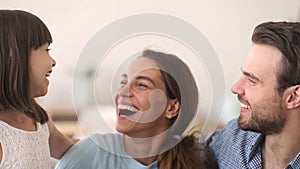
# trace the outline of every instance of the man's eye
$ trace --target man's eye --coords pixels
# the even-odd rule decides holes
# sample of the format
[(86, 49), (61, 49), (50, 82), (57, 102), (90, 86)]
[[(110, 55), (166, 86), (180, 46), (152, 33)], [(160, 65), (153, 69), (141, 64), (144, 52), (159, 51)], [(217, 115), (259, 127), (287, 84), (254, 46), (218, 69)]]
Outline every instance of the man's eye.
[(253, 85), (255, 85), (256, 84), (256, 80), (254, 80), (250, 78), (248, 78), (248, 81)]

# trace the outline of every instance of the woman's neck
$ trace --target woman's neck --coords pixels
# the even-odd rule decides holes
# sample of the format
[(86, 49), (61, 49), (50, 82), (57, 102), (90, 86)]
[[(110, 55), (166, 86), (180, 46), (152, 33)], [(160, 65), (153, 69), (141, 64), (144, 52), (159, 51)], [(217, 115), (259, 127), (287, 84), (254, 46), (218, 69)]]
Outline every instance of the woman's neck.
[(149, 165), (153, 163), (155, 160), (158, 154), (160, 154), (162, 144), (165, 138), (164, 134), (160, 134), (160, 135), (149, 138), (133, 138), (127, 135), (124, 135), (124, 141), (126, 152), (132, 157), (141, 163), (145, 165)]

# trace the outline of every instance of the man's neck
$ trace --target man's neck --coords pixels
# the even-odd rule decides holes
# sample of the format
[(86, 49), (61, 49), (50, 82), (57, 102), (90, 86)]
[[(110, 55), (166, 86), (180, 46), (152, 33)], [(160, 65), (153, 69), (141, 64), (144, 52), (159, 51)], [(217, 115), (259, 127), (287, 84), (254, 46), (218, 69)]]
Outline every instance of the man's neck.
[(299, 127), (290, 125), (296, 123), (287, 122), (287, 123), (282, 131), (278, 134), (268, 135), (266, 136), (264, 145), (262, 149), (263, 160), (263, 164), (264, 168), (270, 168), (275, 169), (279, 168), (281, 169), (286, 167), (295, 157), (300, 151), (300, 142)]

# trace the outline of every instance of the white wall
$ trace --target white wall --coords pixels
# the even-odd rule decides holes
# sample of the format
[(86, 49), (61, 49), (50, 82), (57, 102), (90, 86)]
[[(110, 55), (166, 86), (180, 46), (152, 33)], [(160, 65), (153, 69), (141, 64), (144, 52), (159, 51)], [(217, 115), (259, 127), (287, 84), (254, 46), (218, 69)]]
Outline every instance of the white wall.
[(51, 82), (48, 95), (42, 98), (41, 101), (45, 106), (64, 106), (73, 104), (72, 96), (72, 74), (77, 60), (84, 46), (87, 42), (95, 33), (108, 24), (129, 15), (143, 13), (160, 13), (172, 15), (182, 19), (192, 24), (200, 30), (208, 39), (215, 49), (223, 67), (226, 83), (226, 94), (227, 96), (225, 112), (226, 115), (225, 120), (233, 117), (230, 113), (235, 105), (235, 101), (230, 93), (230, 87), (240, 74), (240, 66), (250, 44), (250, 36), (254, 27), (261, 22), (271, 20), (283, 20), (294, 21), (299, 20), (300, 0), (294, 0), (279, 1), (275, 0), (213, 0), (208, 1), (200, 0), (190, 0), (186, 1), (178, 0), (121, 0), (107, 1), (92, 0), (88, 1), (70, 0), (65, 0), (61, 1), (57, 0), (48, 1), (44, 0), (40, 1), (32, 0), (0, 0), (0, 8), (19, 9), (23, 9), (32, 12), (41, 18), (50, 29), (54, 39), (51, 54), (56, 59), (57, 63), (51, 78)]

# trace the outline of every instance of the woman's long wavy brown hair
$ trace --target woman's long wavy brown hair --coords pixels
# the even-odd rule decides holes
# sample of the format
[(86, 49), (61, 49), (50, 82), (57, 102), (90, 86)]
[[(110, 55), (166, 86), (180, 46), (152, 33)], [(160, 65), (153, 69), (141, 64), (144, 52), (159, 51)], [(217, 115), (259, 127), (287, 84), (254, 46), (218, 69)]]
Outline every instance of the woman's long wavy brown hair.
[(168, 54), (147, 49), (143, 51), (142, 57), (150, 58), (157, 64), (160, 69), (167, 91), (167, 98), (172, 99), (177, 98), (180, 104), (180, 111), (179, 115), (171, 119), (172, 121), (172, 125), (169, 130), (169, 136), (163, 145), (168, 145), (174, 143), (175, 146), (162, 153), (157, 156), (159, 169), (188, 169), (197, 168), (202, 169), (207, 168), (211, 169), (216, 168), (216, 164), (209, 151), (204, 145), (199, 143), (192, 134), (179, 139), (183, 134), (196, 114), (198, 106), (198, 89), (192, 73), (186, 64), (176, 56), (172, 54)]

